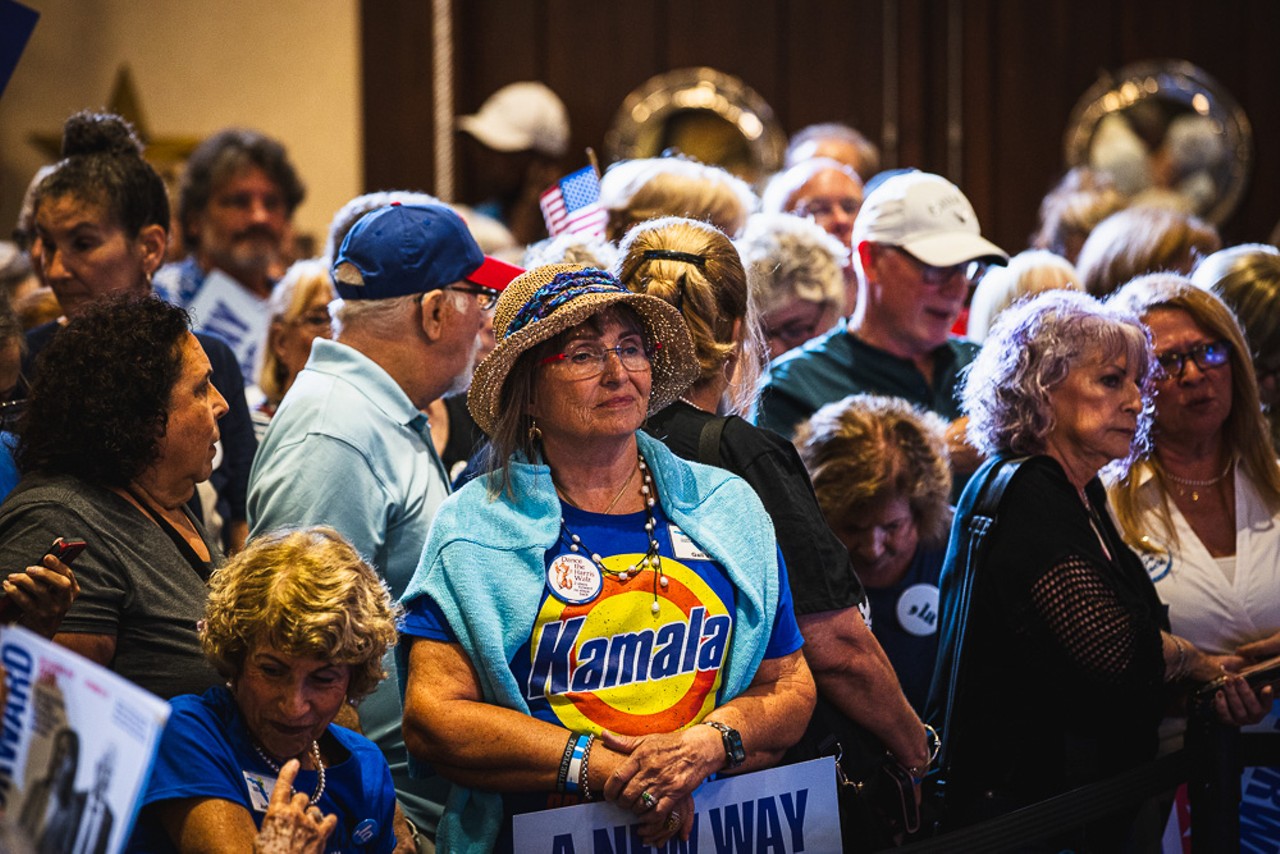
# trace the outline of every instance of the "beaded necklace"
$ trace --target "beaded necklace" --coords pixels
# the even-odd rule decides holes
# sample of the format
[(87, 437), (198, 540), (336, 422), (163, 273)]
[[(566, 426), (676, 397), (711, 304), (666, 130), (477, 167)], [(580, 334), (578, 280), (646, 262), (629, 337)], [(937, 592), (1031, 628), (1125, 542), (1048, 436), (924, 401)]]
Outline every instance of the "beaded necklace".
[[(318, 742), (313, 739), (312, 751), (318, 774), (318, 785), (310, 800), (310, 804), (316, 804), (323, 794), (326, 786), (326, 779), (325, 768)], [(256, 742), (252, 745), (260, 757), (278, 776), (281, 772), (281, 766), (274, 762)]]
[[(644, 500), (646, 516), (645, 529), (649, 542), (647, 550), (641, 560), (623, 570), (614, 570), (606, 568), (599, 553), (588, 550), (589, 558), (602, 574), (613, 576), (621, 583), (625, 583), (632, 577), (649, 568), (654, 572), (654, 601), (650, 610), (655, 614), (660, 612), (659, 590), (668, 588), (668, 581), (662, 569), (662, 564), (655, 532), (656, 526), (654, 511), (656, 500), (651, 478), (643, 455), (638, 455), (638, 468), (642, 475), (641, 494)], [(568, 528), (567, 521), (562, 515), (561, 522), (562, 539), (572, 553), (579, 553), (586, 548), (580, 537)], [(568, 503), (574, 503), (561, 493)]]

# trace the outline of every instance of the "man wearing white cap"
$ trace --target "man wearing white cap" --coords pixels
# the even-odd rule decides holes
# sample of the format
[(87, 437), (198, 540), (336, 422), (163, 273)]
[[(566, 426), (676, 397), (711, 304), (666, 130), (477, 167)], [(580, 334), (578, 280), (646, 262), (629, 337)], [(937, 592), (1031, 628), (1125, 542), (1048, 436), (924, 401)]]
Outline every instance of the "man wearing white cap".
[[(307, 363), (284, 398), (260, 446), (250, 477), (248, 509), (252, 535), (285, 527), (327, 525), (339, 531), (377, 569), (396, 599), (403, 593), (417, 565), (431, 520), (450, 489), (447, 475), (433, 445), (428, 420), (421, 410), (471, 372), (484, 313), (492, 309), (499, 291), (522, 270), (484, 255), (461, 219), (446, 206), (392, 203), (364, 215), (348, 232), (334, 260), (333, 273), (339, 298), (336, 340), (317, 339)], [(362, 702), (358, 713), (366, 736), (378, 744), (389, 762), (399, 802), (410, 820), (432, 839), (449, 785), (440, 778), (411, 778), (401, 728), (402, 713), (397, 683), (391, 677)], [(383, 663), (394, 677), (394, 656), (390, 652)]]
[[(796, 425), (823, 405), (852, 394), (871, 393), (901, 397), (953, 421), (961, 416), (955, 390), (960, 370), (973, 359), (978, 346), (949, 334), (962, 309), (969, 289), (989, 263), (1005, 264), (1008, 255), (981, 235), (977, 218), (969, 201), (956, 186), (935, 174), (913, 171), (888, 177), (867, 196), (855, 222), (852, 238), (860, 293), (854, 313), (830, 332), (774, 360), (763, 380), (755, 414), (755, 422), (790, 437)], [(960, 473), (970, 472), (977, 462), (975, 454), (954, 456), (953, 467)], [(953, 451), (960, 449), (962, 422), (951, 431)]]
[(475, 114), (459, 117), (457, 127), (472, 142), (461, 149), (473, 186), (467, 200), (480, 213), (497, 219), (508, 227), (519, 243), (528, 244), (547, 236), (538, 202), (540, 194), (562, 174), (560, 160), (569, 146), (570, 127), (565, 106), (552, 90), (540, 82), (523, 81), (506, 85), (490, 96)]

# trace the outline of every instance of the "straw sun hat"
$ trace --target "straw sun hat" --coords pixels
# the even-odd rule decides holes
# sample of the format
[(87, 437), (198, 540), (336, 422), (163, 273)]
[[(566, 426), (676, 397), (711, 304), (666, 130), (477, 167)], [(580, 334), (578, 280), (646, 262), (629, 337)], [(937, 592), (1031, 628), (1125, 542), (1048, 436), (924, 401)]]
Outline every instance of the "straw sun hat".
[(522, 354), (613, 304), (624, 304), (635, 311), (642, 323), (648, 344), (661, 344), (653, 358), (649, 413), (657, 412), (677, 399), (697, 378), (698, 368), (690, 338), (680, 312), (659, 298), (628, 291), (610, 273), (570, 263), (536, 267), (513, 279), (498, 298), (493, 325), (498, 344), (477, 367), (468, 396), (468, 408), (479, 427), (491, 436), (499, 416), (502, 389), (510, 370)]

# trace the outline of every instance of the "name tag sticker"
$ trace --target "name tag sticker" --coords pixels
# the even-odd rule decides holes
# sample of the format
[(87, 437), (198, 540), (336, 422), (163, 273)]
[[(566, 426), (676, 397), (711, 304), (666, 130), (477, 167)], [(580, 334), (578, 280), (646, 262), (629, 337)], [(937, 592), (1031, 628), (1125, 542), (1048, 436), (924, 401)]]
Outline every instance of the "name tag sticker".
[(691, 560), (712, 561), (711, 557), (700, 549), (698, 545), (675, 525), (668, 525), (672, 543), (674, 556), (681, 560)]
[(242, 770), (252, 807), (256, 811), (265, 813), (268, 808), (271, 794), (276, 783), (276, 779), (254, 772)]

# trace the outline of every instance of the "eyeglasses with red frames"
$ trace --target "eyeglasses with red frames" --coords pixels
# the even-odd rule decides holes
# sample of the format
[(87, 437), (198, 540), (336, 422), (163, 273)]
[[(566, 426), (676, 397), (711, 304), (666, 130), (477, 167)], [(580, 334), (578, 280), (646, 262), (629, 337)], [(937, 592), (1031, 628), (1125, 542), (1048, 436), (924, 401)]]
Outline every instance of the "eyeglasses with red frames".
[(567, 351), (542, 358), (540, 364), (561, 363), (568, 380), (584, 380), (598, 376), (604, 372), (606, 360), (611, 353), (615, 355), (624, 369), (633, 373), (648, 372), (651, 368), (653, 358), (661, 348), (660, 342), (647, 348), (637, 341), (627, 341), (613, 347), (605, 347), (584, 343), (573, 347)]

